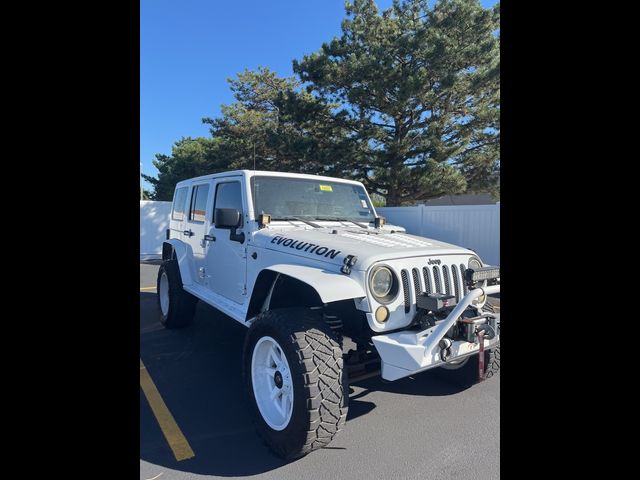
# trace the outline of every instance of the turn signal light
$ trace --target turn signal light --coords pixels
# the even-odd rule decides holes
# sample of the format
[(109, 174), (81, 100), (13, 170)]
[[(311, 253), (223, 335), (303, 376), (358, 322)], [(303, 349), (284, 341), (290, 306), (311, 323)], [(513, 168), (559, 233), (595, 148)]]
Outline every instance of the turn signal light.
[(389, 316), (389, 311), (385, 306), (381, 306), (377, 308), (375, 313), (375, 317), (378, 322), (383, 323), (387, 321)]

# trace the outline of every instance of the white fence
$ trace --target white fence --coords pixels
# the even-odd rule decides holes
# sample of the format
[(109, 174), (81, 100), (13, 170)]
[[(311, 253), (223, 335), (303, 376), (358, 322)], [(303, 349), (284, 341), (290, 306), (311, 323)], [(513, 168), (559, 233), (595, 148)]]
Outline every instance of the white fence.
[(376, 209), (379, 214), (385, 217), (388, 223), (402, 226), (410, 233), (450, 243), (474, 250), (486, 264), (500, 265), (500, 203), (491, 205), (420, 206), (406, 207), (381, 207)]
[(141, 258), (146, 257), (156, 258), (160, 256), (162, 252), (162, 245), (163, 241), (166, 237), (166, 230), (169, 226), (169, 220), (172, 202), (152, 201), (140, 201), (140, 252)]
[[(386, 217), (388, 223), (402, 226), (410, 233), (443, 241), (475, 250), (484, 262), (494, 265), (500, 265), (500, 204), (493, 205), (467, 205), (445, 206), (385, 207), (376, 209), (380, 215)], [(144, 257), (156, 257), (161, 255), (162, 242), (165, 238), (165, 231), (168, 226), (172, 202), (140, 201), (140, 254)]]

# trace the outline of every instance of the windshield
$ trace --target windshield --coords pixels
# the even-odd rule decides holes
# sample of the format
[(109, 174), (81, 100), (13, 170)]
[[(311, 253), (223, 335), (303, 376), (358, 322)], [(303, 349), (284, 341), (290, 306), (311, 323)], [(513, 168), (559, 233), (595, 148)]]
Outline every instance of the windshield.
[(298, 217), (308, 220), (343, 220), (368, 223), (374, 221), (374, 213), (365, 190), (362, 186), (322, 180), (316, 180), (287, 177), (258, 176), (251, 178), (251, 187), (254, 194), (254, 209), (257, 215), (263, 213), (272, 215), (272, 220), (285, 219), (291, 219)]

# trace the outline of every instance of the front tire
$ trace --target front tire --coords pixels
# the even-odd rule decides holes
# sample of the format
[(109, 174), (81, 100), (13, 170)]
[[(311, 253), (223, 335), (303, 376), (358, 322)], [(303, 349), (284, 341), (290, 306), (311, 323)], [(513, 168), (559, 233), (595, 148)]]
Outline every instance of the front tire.
[(197, 298), (184, 290), (179, 268), (177, 260), (173, 259), (168, 261), (164, 261), (159, 268), (157, 280), (157, 290), (158, 305), (160, 313), (160, 322), (167, 328), (179, 328), (187, 326), (192, 322), (195, 312)]
[(329, 444), (345, 424), (348, 407), (348, 383), (343, 365), (342, 350), (331, 330), (316, 311), (304, 308), (292, 308), (264, 312), (254, 321), (247, 334), (244, 347), (244, 375), (252, 411), (258, 432), (272, 451), (282, 458), (289, 460), (300, 457)]
[[(472, 385), (478, 382), (479, 358), (479, 353), (462, 361), (458, 369), (453, 365), (434, 369), (434, 373), (443, 379), (449, 382), (460, 386), (467, 387)], [(483, 376), (484, 380), (491, 378), (499, 372), (500, 368), (500, 344), (498, 343), (494, 348), (484, 351), (485, 358), (484, 363), (485, 370)]]

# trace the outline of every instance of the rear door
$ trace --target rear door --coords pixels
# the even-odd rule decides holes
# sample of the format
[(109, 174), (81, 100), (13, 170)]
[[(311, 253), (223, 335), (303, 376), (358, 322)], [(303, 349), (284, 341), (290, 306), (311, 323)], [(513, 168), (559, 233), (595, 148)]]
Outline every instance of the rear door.
[(211, 213), (207, 211), (207, 206), (212, 204), (212, 180), (206, 180), (193, 183), (191, 188), (188, 213), (185, 223), (182, 240), (186, 243), (191, 251), (193, 260), (193, 277), (198, 284), (205, 285), (205, 245), (204, 238), (205, 232)]
[(187, 205), (187, 195), (190, 187), (186, 185), (175, 189), (169, 225), (169, 238), (182, 240), (186, 215)]

